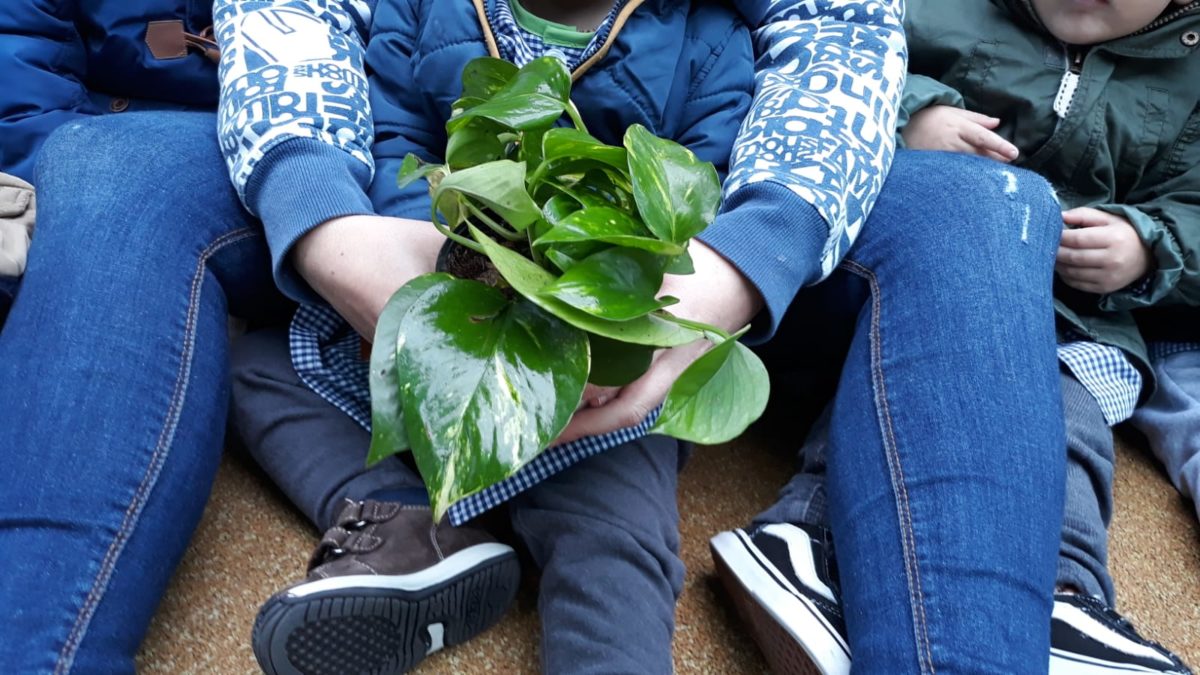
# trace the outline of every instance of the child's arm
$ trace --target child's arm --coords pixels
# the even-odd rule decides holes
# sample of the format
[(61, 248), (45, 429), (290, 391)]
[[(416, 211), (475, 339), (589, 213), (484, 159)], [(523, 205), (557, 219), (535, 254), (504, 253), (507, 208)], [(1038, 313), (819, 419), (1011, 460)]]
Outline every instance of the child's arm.
[(400, 166), (407, 153), (412, 153), (429, 162), (440, 163), (446, 142), (444, 121), (449, 112), (426, 111), (413, 71), (411, 49), (417, 40), (418, 14), (413, 2), (392, 0), (378, 4), (367, 51), (367, 63), (370, 68), (370, 97), (375, 123), (375, 143), (372, 149), (376, 164), (376, 177), (369, 188), (369, 195), (378, 213), (424, 221), (430, 218), (431, 201), (428, 186), (424, 180), (414, 181), (402, 189), (396, 184)]
[[(42, 144), (52, 131), (61, 125), (86, 115), (96, 115), (83, 82), (86, 53), (71, 16), (60, 16), (42, 3), (25, 0), (5, 0), (6, 8), (0, 15), (0, 82), (9, 83), (0, 99), (0, 170), (32, 183), (36, 155)], [(17, 6), (10, 10), (8, 4)]]
[(293, 298), (311, 302), (320, 300), (290, 262), (289, 255), (297, 241), (321, 224), (342, 216), (374, 213), (366, 193), (374, 169), (370, 151), (373, 133), (363, 62), (363, 37), (368, 29), (373, 2), (362, 0), (216, 0), (213, 11), (216, 35), (221, 48), (219, 130), (220, 143), (235, 186), (246, 207), (263, 221), (278, 286)]
[(737, 137), (721, 214), (700, 237), (744, 274), (763, 296), (767, 312), (754, 332), (755, 339), (767, 339), (800, 288), (830, 275), (853, 242), (876, 199), (892, 160), (897, 107), (902, 90), (907, 57), (901, 20), (904, 4), (898, 0), (786, 0), (735, 0), (754, 35), (757, 89), (751, 110)]
[(982, 155), (1005, 163), (1015, 159), (1019, 153), (1016, 147), (993, 131), (1000, 123), (1000, 119), (965, 109), (965, 101), (958, 91), (930, 77), (910, 73), (906, 81), (899, 111), (898, 132), (900, 145), (911, 149), (943, 151)]
[(753, 51), (748, 32), (741, 22), (731, 25), (723, 41), (715, 46), (709, 59), (700, 68), (703, 77), (694, 82), (683, 110), (685, 117), (674, 141), (687, 146), (700, 160), (713, 163), (723, 181), (728, 173), (730, 154), (739, 129), (750, 107), (754, 88)]

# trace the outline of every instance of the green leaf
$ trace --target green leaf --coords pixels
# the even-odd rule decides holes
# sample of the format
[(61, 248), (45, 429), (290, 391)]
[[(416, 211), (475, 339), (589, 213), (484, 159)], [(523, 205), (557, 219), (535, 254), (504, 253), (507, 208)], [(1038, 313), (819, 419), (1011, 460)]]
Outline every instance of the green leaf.
[(568, 423), (582, 396), (588, 370), (587, 337), (524, 300), (510, 301), (501, 291), (473, 281), (452, 278), (443, 280), (414, 303), (401, 323), (397, 363), (406, 427), (416, 463), (429, 491), (436, 522), (451, 504), (511, 476), (549, 445)]
[(609, 165), (622, 172), (627, 171), (627, 152), (624, 148), (606, 144), (587, 133), (573, 128), (560, 127), (548, 130), (542, 138), (543, 156), (546, 161), (565, 158), (572, 159), (589, 159)]
[(564, 272), (578, 263), (578, 260), (567, 253), (561, 250), (554, 248), (550, 248), (545, 251), (543, 255), (548, 260), (556, 267), (558, 268), (560, 272)]
[(600, 167), (613, 169), (623, 175), (628, 172), (627, 151), (623, 148), (606, 144), (587, 133), (573, 128), (560, 128), (547, 130), (542, 139), (542, 158), (543, 164), (533, 176), (531, 182), (535, 184), (540, 183), (546, 176), (560, 176), (566, 174), (581, 173), (591, 168)]
[(502, 159), (504, 154), (504, 145), (498, 137), (502, 130), (499, 125), (484, 119), (476, 119), (463, 127), (449, 137), (446, 150), (446, 163), (452, 170), (459, 170)]
[(649, 314), (667, 305), (655, 297), (662, 285), (663, 271), (659, 258), (645, 251), (613, 247), (594, 254), (574, 265), (555, 281), (543, 287), (539, 295), (552, 297), (594, 316), (615, 321), (625, 321)]
[(396, 365), (397, 341), (401, 323), (414, 303), (432, 288), (451, 276), (444, 274), (428, 274), (414, 278), (394, 293), (379, 316), (374, 337), (370, 359), (369, 381), (372, 409), (372, 435), (366, 465), (371, 466), (386, 457), (408, 449), (409, 445), (405, 431)]
[(694, 265), (690, 253), (685, 250), (682, 254), (674, 257), (668, 262), (664, 271), (667, 274), (680, 275), (686, 275), (695, 273)]
[(546, 221), (552, 226), (556, 226), (565, 218), (576, 211), (580, 209), (579, 203), (564, 193), (559, 193), (552, 196), (546, 200), (542, 207), (542, 211)]
[(565, 112), (570, 90), (570, 74), (558, 59), (550, 57), (542, 57), (531, 62), (519, 70), (505, 86), (493, 94), (489, 100), (467, 110), (461, 115), (448, 121), (446, 126), (448, 133), (453, 133), (472, 119), (482, 117), (517, 130), (525, 130), (550, 127)]
[(534, 246), (541, 247), (556, 244), (590, 241), (597, 241), (646, 251), (665, 256), (678, 256), (686, 253), (686, 249), (681, 245), (658, 239), (642, 224), (625, 212), (609, 206), (594, 206), (575, 211), (560, 219), (550, 231), (534, 242)]
[(524, 189), (525, 164), (505, 160), (498, 160), (450, 173), (443, 178), (434, 191), (433, 202), (440, 208), (449, 191), (470, 197), (486, 206), (515, 229), (519, 231), (541, 218), (541, 210)]
[(525, 162), (528, 171), (536, 171), (542, 161), (542, 157), (541, 140), (544, 132), (536, 129), (521, 132), (518, 148), (518, 155), (517, 160)]
[(623, 386), (637, 379), (649, 369), (655, 349), (651, 347), (620, 342), (596, 335), (589, 335), (591, 366), (588, 381), (599, 386)]
[(701, 337), (703, 333), (652, 314), (627, 321), (612, 321), (593, 316), (554, 298), (541, 295), (541, 290), (556, 279), (553, 275), (525, 257), (496, 243), (473, 226), (467, 225), (473, 236), (507, 282), (525, 298), (571, 325), (588, 332), (624, 342), (660, 347), (677, 346), (690, 343)]
[(701, 444), (723, 443), (735, 438), (763, 414), (768, 400), (770, 384), (766, 368), (755, 354), (736, 339), (739, 333), (714, 347), (698, 359), (681, 374), (669, 391), (660, 416), (650, 431)]
[(462, 77), (463, 88), (462, 96), (489, 99), (504, 88), (518, 74), (518, 68), (510, 62), (502, 59), (490, 57), (480, 57), (469, 61), (463, 70)]
[(629, 163), (633, 184), (633, 191), (639, 212), (646, 224), (659, 238), (681, 244), (702, 231), (715, 218), (720, 199), (720, 185), (715, 169), (710, 163), (702, 162), (684, 147), (672, 141), (656, 137), (640, 125), (634, 124), (625, 132), (624, 143), (629, 152)]
[(410, 152), (404, 158), (397, 176), (397, 184), (399, 188), (405, 188), (414, 181), (440, 171), (444, 171), (444, 166), (437, 164), (431, 164), (425, 162)]

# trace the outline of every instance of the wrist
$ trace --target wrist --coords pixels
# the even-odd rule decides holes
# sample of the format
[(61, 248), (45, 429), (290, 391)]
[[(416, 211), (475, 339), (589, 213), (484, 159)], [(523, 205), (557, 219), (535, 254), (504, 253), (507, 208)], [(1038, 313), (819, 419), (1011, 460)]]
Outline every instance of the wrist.
[(315, 228), (297, 242), (292, 251), (292, 265), (314, 290), (365, 337), (372, 339), (376, 320), (392, 294), (414, 277), (433, 271), (437, 253), (444, 239), (430, 223), (380, 216), (346, 216), (328, 220)]
[(736, 331), (749, 323), (764, 306), (764, 299), (756, 286), (729, 261), (716, 251), (701, 241), (693, 239), (689, 248), (695, 270), (694, 274), (681, 276), (669, 275), (665, 277), (662, 292), (666, 295), (673, 295), (680, 298), (680, 302), (668, 310), (684, 318), (709, 324), (730, 332)]

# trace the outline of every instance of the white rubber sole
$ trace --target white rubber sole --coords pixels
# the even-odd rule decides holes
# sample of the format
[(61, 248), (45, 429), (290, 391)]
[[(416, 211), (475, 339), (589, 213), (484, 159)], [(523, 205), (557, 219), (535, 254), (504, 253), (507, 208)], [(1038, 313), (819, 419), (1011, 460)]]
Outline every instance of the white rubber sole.
[(402, 591), (417, 591), (437, 585), (446, 580), (457, 576), (490, 560), (513, 554), (513, 548), (504, 544), (491, 542), (477, 544), (452, 555), (430, 567), (408, 575), (350, 575), (328, 578), (298, 585), (287, 591), (287, 597), (300, 598), (317, 593), (352, 588), (384, 589)]
[(721, 532), (709, 541), (718, 570), (730, 594), (775, 673), (790, 675), (817, 673), (821, 675), (849, 675), (851, 664), (849, 649), (836, 630), (809, 600), (788, 590), (788, 583), (769, 561), (762, 557), (742, 531)]

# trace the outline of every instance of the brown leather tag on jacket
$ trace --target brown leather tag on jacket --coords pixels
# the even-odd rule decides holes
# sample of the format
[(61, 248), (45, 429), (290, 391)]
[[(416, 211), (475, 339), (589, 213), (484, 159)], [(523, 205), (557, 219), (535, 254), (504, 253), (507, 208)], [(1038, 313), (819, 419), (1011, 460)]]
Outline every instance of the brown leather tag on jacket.
[(187, 43), (182, 20), (166, 20), (148, 22), (145, 41), (151, 53), (156, 59), (167, 60), (183, 58), (187, 56)]

